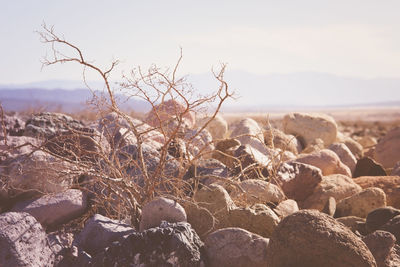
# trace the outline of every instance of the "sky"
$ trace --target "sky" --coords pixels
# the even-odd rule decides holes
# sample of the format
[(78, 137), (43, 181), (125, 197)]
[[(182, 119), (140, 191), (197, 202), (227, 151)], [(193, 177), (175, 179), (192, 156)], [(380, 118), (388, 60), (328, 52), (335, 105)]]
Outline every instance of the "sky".
[(114, 58), (123, 61), (114, 74), (118, 75), (136, 66), (147, 67), (154, 63), (162, 67), (170, 67), (175, 64), (181, 47), (183, 51), (182, 73), (205, 73), (222, 63), (228, 63), (228, 70), (240, 70), (257, 74), (307, 72), (311, 71), (363, 78), (400, 78), (400, 0), (346, 0), (328, 1), (320, 0), (288, 1), (224, 1), (179, 1), (175, 0), (165, 1), (127, 1), (75, 0), (63, 1), (45, 0), (35, 1), (27, 0), (9, 1), (1, 0), (0, 19), (1, 49), (0, 84), (32, 82), (53, 79), (75, 80), (81, 78), (81, 68), (73, 64), (48, 67), (41, 70), (41, 58), (49, 52), (49, 47), (41, 43), (36, 32), (41, 30), (41, 24), (54, 25), (56, 32), (81, 48), (88, 59), (105, 68)]

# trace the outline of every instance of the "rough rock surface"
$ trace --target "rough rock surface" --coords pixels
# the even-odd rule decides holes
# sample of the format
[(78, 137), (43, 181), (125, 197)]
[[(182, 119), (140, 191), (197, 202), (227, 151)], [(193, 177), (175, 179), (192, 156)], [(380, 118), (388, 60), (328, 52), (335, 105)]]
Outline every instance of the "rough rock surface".
[(219, 141), (216, 145), (215, 150), (212, 155), (212, 158), (219, 160), (227, 166), (231, 168), (233, 168), (235, 164), (235, 160), (233, 157), (236, 150), (241, 144), (239, 140), (235, 139), (226, 139)]
[(282, 266), (376, 266), (375, 260), (368, 248), (361, 240), (346, 227), (327, 215), (314, 210), (302, 210), (286, 217), (278, 226), (270, 239), (268, 250), (267, 264), (269, 267)]
[[(22, 136), (25, 128), (25, 123), (22, 119), (18, 114), (9, 115), (5, 114), (3, 114), (3, 116), (0, 121), (0, 137), (4, 136), (4, 130), (8, 136)], [(3, 129), (3, 124), (4, 122), (5, 129)]]
[(322, 179), (322, 180), (318, 186), (314, 190), (313, 194), (305, 200), (301, 206), (304, 208), (322, 210), (327, 200), (331, 197), (335, 198), (336, 202), (338, 202), (343, 199), (350, 196), (362, 191), (361, 187), (357, 184), (350, 178), (346, 176), (338, 174), (333, 175), (325, 176)]
[(0, 215), (0, 266), (15, 267), (25, 266), (27, 267), (52, 266), (54, 261), (54, 256), (48, 244), (45, 232), (39, 222), (33, 217), (27, 213), (8, 212)]
[(266, 145), (275, 149), (275, 148), (279, 148), (283, 151), (289, 151), (293, 153), (293, 154), (297, 154), (302, 150), (302, 146), (295, 136), (291, 135), (287, 135), (278, 129), (272, 128), (271, 129), (265, 130), (264, 133), (264, 141)]
[(353, 173), (355, 169), (357, 162), (357, 160), (350, 150), (345, 144), (341, 143), (334, 143), (329, 146), (329, 149), (335, 152), (339, 157), (341, 161), (342, 162), (350, 169), (351, 173)]
[[(206, 127), (206, 128), (210, 133), (212, 136), (213, 140), (219, 140), (225, 138), (227, 134), (228, 130), (228, 124), (225, 119), (222, 116), (218, 115), (215, 118), (210, 121)], [(210, 117), (205, 117), (196, 121), (196, 123), (197, 127), (201, 127), (211, 119)]]
[(275, 213), (281, 218), (283, 218), (295, 212), (299, 211), (299, 209), (298, 205), (296, 201), (292, 199), (288, 199), (279, 203), (274, 209)]
[(389, 257), (395, 245), (396, 239), (391, 233), (384, 231), (376, 231), (362, 238), (363, 242), (366, 244), (373, 255), (376, 261), (378, 266), (387, 266), (388, 257)]
[(13, 208), (12, 211), (19, 212), (26, 212), (30, 214), (44, 226), (54, 226), (54, 225), (66, 222), (80, 215), (85, 211), (87, 204), (86, 194), (79, 190), (75, 189), (71, 189), (58, 193), (54, 195), (46, 195), (38, 199), (25, 201), (17, 203)]
[(215, 219), (211, 213), (207, 209), (203, 208), (196, 204), (188, 201), (184, 203), (184, 207), (187, 215), (187, 222), (190, 223), (192, 227), (201, 238), (202, 238), (213, 230), (217, 224), (216, 220)]
[(323, 175), (340, 174), (347, 175), (345, 176), (351, 177), (352, 175), (350, 170), (347, 166), (342, 163), (340, 159), (336, 153), (332, 151), (327, 149), (323, 149), (323, 150), (311, 153), (311, 154), (300, 155), (295, 161), (298, 162), (307, 164), (315, 166), (321, 169)]
[(322, 212), (328, 215), (333, 216), (335, 216), (334, 215), (336, 211), (336, 202), (335, 198), (331, 197), (329, 197), (325, 204), (324, 209), (323, 207)]
[(26, 121), (24, 134), (25, 136), (49, 138), (58, 134), (74, 130), (80, 131), (84, 131), (88, 129), (82, 122), (78, 121), (67, 115), (59, 113), (44, 112), (34, 115)]
[(184, 180), (196, 177), (203, 177), (199, 178), (200, 182), (205, 185), (209, 185), (215, 182), (221, 181), (220, 179), (216, 179), (214, 176), (221, 178), (226, 178), (230, 176), (230, 171), (224, 164), (217, 160), (212, 158), (207, 159), (200, 159), (193, 163), (188, 169), (188, 170), (184, 176)]
[(292, 134), (302, 139), (304, 143), (304, 147), (307, 147), (314, 140), (318, 138), (322, 139), (325, 145), (328, 146), (334, 142), (335, 142), (337, 134), (337, 127), (336, 123), (333, 118), (327, 115), (321, 114), (294, 113), (293, 113), (285, 115), (283, 119), (283, 126), (284, 132), (288, 134)]
[(213, 140), (211, 134), (207, 131), (209, 130), (204, 129), (200, 132), (201, 128), (197, 128), (192, 130), (190, 129), (187, 130), (184, 137), (185, 140), (187, 145), (187, 149), (192, 155), (196, 156), (200, 154), (204, 157), (211, 157), (211, 151), (215, 150), (214, 149), (214, 146), (212, 142)]
[(18, 156), (30, 153), (35, 149), (33, 146), (40, 146), (41, 142), (38, 139), (30, 137), (24, 136), (7, 136), (7, 144), (3, 141), (5, 140), (0, 140), (0, 162), (10, 161)]
[(268, 248), (268, 239), (239, 228), (224, 228), (209, 234), (205, 240), (205, 248), (208, 261), (208, 266), (213, 267), (229, 266), (234, 267), (247, 267), (252, 266), (256, 267), (267, 266), (267, 258), (269, 257)]
[(141, 232), (150, 228), (157, 227), (161, 224), (162, 221), (172, 222), (170, 223), (179, 222), (186, 222), (187, 218), (185, 210), (180, 204), (173, 200), (162, 197), (157, 197), (143, 206), (142, 212), (142, 217), (140, 223), (139, 229)]
[(372, 188), (367, 188), (356, 194), (352, 196), (346, 198), (337, 203), (335, 216), (338, 217), (351, 216), (355, 216), (363, 218), (366, 218), (369, 212), (378, 208), (385, 207), (386, 205), (386, 196), (383, 190), (379, 188), (371, 187)]
[(280, 188), (276, 185), (262, 180), (254, 179), (250, 179), (242, 181), (239, 185), (245, 192), (240, 194), (238, 190), (230, 194), (233, 199), (240, 197), (246, 198), (246, 203), (250, 205), (258, 203), (264, 204), (269, 203), (279, 203), (285, 199), (285, 195)]
[(378, 143), (376, 146), (374, 156), (375, 160), (380, 163), (386, 168), (392, 168), (400, 159), (400, 127), (396, 127), (388, 132)]
[(364, 153), (363, 150), (363, 146), (349, 136), (346, 136), (340, 133), (338, 133), (337, 140), (337, 142), (344, 143), (350, 150), (354, 156), (358, 159), (362, 158)]
[(233, 129), (232, 133), (230, 135), (231, 138), (234, 138), (240, 141), (242, 145), (249, 145), (264, 154), (268, 154), (264, 141), (263, 131), (256, 121), (250, 118), (246, 118), (238, 123)]
[(342, 217), (335, 219), (339, 222), (343, 224), (348, 227), (351, 231), (355, 233), (357, 232), (362, 235), (366, 234), (366, 229), (365, 224), (366, 226), (365, 220), (366, 219), (355, 216), (344, 216), (346, 217)]
[(389, 220), (398, 215), (400, 215), (400, 210), (394, 208), (389, 206), (385, 207), (384, 207), (376, 209), (372, 211), (367, 215), (366, 220), (366, 225), (367, 231), (371, 233), (376, 230), (378, 229), (389, 221)]
[(391, 219), (385, 224), (383, 226), (379, 227), (379, 231), (380, 230), (386, 231), (391, 233), (396, 237), (397, 243), (398, 245), (400, 242), (400, 215), (397, 215)]
[(253, 167), (244, 172), (244, 176), (240, 179), (254, 179), (268, 177), (269, 173), (268, 168), (270, 161), (269, 157), (253, 147), (247, 144), (248, 145), (242, 145), (235, 150), (234, 157), (238, 160), (235, 160), (234, 165), (235, 171), (238, 173), (242, 171), (247, 167), (254, 165)]
[(89, 219), (86, 223), (84, 228), (79, 234), (74, 241), (74, 243), (79, 249), (87, 252), (92, 255), (93, 255), (101, 251), (105, 248), (109, 246), (112, 242), (120, 240), (124, 236), (129, 234), (135, 231), (132, 227), (122, 222), (108, 218), (99, 214), (95, 214), (94, 216)]
[(363, 176), (354, 179), (353, 178), (354, 182), (361, 186), (362, 188), (375, 187), (381, 188), (385, 192), (387, 199), (387, 205), (396, 208), (400, 208), (400, 186), (399, 188), (400, 180), (400, 176)]
[(362, 176), (385, 176), (387, 175), (382, 165), (378, 163), (372, 159), (368, 157), (364, 157), (360, 159), (357, 162), (355, 169), (353, 173), (353, 177), (356, 178)]
[(393, 168), (393, 169), (391, 173), (392, 176), (400, 176), (400, 161), (398, 161)]
[(277, 171), (277, 175), (276, 179), (273, 179), (272, 182), (277, 183), (284, 192), (287, 197), (293, 199), (297, 201), (303, 201), (312, 194), (314, 189), (322, 180), (322, 173), (320, 169), (314, 166), (302, 163), (294, 162), (288, 162), (282, 164)]
[(196, 233), (187, 222), (171, 223), (163, 222), (159, 227), (149, 229), (143, 232), (134, 232), (126, 236), (121, 240), (113, 243), (101, 253), (97, 254), (93, 259), (89, 265), (92, 266), (204, 266), (204, 245)]

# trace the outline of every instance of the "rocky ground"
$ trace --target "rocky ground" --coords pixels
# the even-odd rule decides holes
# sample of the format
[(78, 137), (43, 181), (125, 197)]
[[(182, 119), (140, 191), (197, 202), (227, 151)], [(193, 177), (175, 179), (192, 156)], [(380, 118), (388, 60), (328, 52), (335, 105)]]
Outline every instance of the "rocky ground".
[(218, 116), (210, 120), (179, 109), (180, 119), (175, 116), (177, 107), (175, 102), (173, 111), (154, 108), (142, 121), (123, 114), (108, 113), (93, 121), (80, 121), (64, 114), (44, 113), (23, 116), (11, 113), (4, 115), (1, 121), (0, 144), (0, 266), (277, 266), (400, 266), (400, 125), (395, 115), (393, 120), (351, 120), (321, 113), (288, 113), (268, 120), (246, 117), (226, 118)]

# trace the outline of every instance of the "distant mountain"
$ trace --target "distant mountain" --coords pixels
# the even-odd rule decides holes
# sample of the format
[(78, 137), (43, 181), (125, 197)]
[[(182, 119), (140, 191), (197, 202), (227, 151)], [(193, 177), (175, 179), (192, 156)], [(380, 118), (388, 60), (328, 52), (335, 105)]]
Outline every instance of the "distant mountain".
[[(6, 111), (20, 111), (32, 109), (35, 110), (39, 109), (49, 111), (77, 112), (89, 107), (88, 102), (92, 100), (93, 96), (92, 92), (87, 89), (77, 89), (73, 90), (59, 89), (39, 89), (31, 88), (27, 89), (25, 88), (3, 89), (0, 86), (0, 102)], [(133, 110), (139, 112), (146, 112), (150, 110), (150, 105), (144, 101), (140, 100), (132, 99), (125, 101), (126, 97), (117, 94), (116, 96), (120, 103), (120, 107), (126, 110)], [(98, 90), (95, 95), (100, 96), (100, 92)]]

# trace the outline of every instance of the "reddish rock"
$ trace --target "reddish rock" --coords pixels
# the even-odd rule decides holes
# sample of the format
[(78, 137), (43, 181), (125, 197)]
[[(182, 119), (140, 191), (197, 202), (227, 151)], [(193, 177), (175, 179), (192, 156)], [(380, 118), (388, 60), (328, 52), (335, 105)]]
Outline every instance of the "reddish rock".
[(396, 127), (388, 132), (378, 143), (376, 146), (374, 158), (386, 168), (392, 168), (400, 159), (400, 127)]
[(387, 175), (382, 165), (378, 163), (372, 159), (368, 157), (364, 157), (364, 158), (358, 160), (355, 169), (353, 173), (353, 177), (356, 178), (362, 176), (385, 176)]

